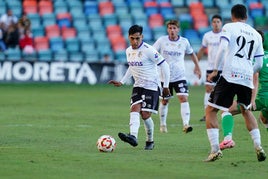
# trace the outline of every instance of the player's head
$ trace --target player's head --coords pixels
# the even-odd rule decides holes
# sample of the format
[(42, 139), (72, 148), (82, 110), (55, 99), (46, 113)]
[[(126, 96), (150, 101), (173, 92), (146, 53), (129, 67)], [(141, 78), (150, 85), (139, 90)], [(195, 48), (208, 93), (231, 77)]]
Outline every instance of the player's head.
[(237, 4), (233, 6), (231, 10), (232, 19), (234, 22), (234, 19), (239, 20), (246, 20), (247, 18), (247, 9), (244, 5), (240, 4)]
[(142, 42), (143, 37), (142, 33), (143, 31), (143, 27), (138, 25), (134, 25), (130, 27), (128, 32), (129, 36), (129, 40), (131, 45), (133, 49), (135, 49), (139, 48), (139, 47)]
[(169, 22), (168, 20), (166, 27), (167, 25), (167, 31), (170, 39), (173, 40), (177, 40), (180, 27), (180, 25), (178, 21), (176, 20), (170, 20)]
[(220, 32), (222, 27), (222, 17), (219, 15), (213, 15), (211, 19), (211, 23), (213, 31), (214, 32)]

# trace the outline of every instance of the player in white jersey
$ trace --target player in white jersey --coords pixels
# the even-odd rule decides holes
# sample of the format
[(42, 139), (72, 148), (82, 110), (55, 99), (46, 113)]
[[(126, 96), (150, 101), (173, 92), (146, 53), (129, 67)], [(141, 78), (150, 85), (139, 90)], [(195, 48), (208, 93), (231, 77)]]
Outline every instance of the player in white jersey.
[[(214, 161), (222, 157), (222, 153), (219, 144), (219, 126), (217, 118), (217, 112), (220, 110), (224, 111), (223, 114), (228, 114), (228, 108), (232, 105), (235, 94), (237, 97), (237, 103), (240, 104), (240, 108), (248, 130), (253, 141), (257, 156), (258, 161), (263, 161), (266, 159), (266, 155), (261, 145), (261, 139), (258, 125), (254, 116), (250, 110), (251, 104), (252, 89), (254, 88), (253, 83), (253, 73), (259, 71), (262, 67), (264, 51), (263, 50), (261, 35), (253, 28), (249, 25), (245, 23), (247, 18), (247, 10), (245, 6), (241, 4), (238, 4), (233, 6), (231, 10), (232, 22), (224, 25), (222, 29), (222, 33), (219, 48), (216, 56), (216, 60), (213, 72), (208, 77), (209, 81), (218, 74), (218, 67), (222, 56), (224, 56), (224, 60), (222, 74), (210, 96), (207, 108), (206, 109), (206, 123), (207, 133), (211, 148), (211, 152), (206, 160), (207, 162)], [(255, 60), (254, 65), (253, 64), (253, 59)]]
[[(161, 53), (168, 63), (170, 67), (170, 76), (169, 89), (172, 96), (173, 94), (173, 90), (175, 91), (179, 101), (181, 105), (180, 107), (181, 111), (180, 113), (182, 118), (183, 126), (183, 132), (187, 133), (192, 131), (192, 128), (189, 123), (190, 121), (190, 108), (188, 100), (188, 88), (187, 81), (185, 73), (185, 67), (184, 60), (185, 54), (190, 56), (195, 65), (194, 72), (201, 79), (201, 71), (199, 66), (197, 57), (190, 44), (188, 39), (178, 35), (180, 27), (179, 26), (179, 22), (176, 20), (170, 20), (167, 24), (167, 29), (168, 35), (160, 37), (154, 44), (153, 46)], [(162, 98), (159, 109), (160, 123), (160, 132), (167, 132), (167, 125), (166, 123), (168, 111), (168, 107), (169, 99)], [(162, 74), (160, 70), (161, 81), (163, 82)]]
[[(202, 39), (202, 45), (197, 54), (198, 60), (202, 60), (201, 59), (206, 52), (207, 50), (207, 62), (206, 77), (210, 74), (211, 74), (214, 68), (214, 64), (216, 56), (217, 51), (220, 43), (220, 39), (222, 26), (222, 17), (219, 15), (213, 15), (211, 19), (211, 22), (212, 30), (205, 33)], [(210, 82), (206, 80), (205, 85), (204, 104), (204, 110), (207, 106), (208, 100), (210, 93), (211, 93), (216, 82), (219, 78), (222, 71), (222, 65), (220, 65), (218, 69), (218, 75)], [(200, 121), (205, 121), (205, 116), (200, 119)]]
[(127, 62), (129, 66), (126, 73), (120, 82), (113, 80), (108, 82), (116, 86), (120, 86), (126, 82), (128, 78), (133, 77), (134, 79), (134, 83), (131, 98), (130, 125), (130, 134), (118, 133), (119, 138), (123, 141), (128, 143), (134, 147), (138, 145), (138, 133), (140, 125), (140, 115), (144, 122), (145, 129), (146, 133), (146, 141), (145, 150), (152, 150), (154, 147), (154, 141), (153, 137), (154, 133), (154, 123), (151, 117), (151, 113), (157, 113), (158, 109), (159, 101), (159, 76), (157, 72), (157, 66), (160, 67), (164, 74), (164, 81), (163, 96), (170, 96), (169, 88), (168, 87), (170, 76), (169, 65), (161, 55), (150, 45), (144, 42), (142, 33), (143, 29), (140, 25), (132, 25), (129, 30), (129, 39), (131, 46), (126, 49)]

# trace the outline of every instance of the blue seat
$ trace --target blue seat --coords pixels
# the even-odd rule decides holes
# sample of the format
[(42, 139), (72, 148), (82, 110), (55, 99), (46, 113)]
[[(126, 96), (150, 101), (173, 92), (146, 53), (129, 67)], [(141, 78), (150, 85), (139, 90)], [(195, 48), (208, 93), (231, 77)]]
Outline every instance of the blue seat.
[(5, 51), (6, 59), (12, 61), (17, 61), (21, 60), (22, 54), (21, 56), (21, 52), (19, 48), (9, 48)]
[(86, 16), (93, 14), (98, 14), (98, 3), (95, 1), (85, 1), (84, 4), (84, 12)]
[(94, 51), (96, 49), (95, 44), (93, 41), (89, 40), (87, 41), (81, 41), (81, 51), (84, 52), (89, 51), (87, 50)]
[(115, 25), (119, 22), (117, 22), (117, 18), (116, 14), (106, 14), (102, 16), (103, 20), (103, 23), (105, 27), (106, 27), (110, 25)]
[(115, 58), (115, 62), (116, 61), (120, 63), (125, 63), (126, 61), (126, 55), (125, 51), (119, 51), (115, 52), (115, 56), (114, 54)]
[(98, 53), (97, 54), (95, 50), (89, 50), (85, 52), (84, 55), (84, 60), (88, 62), (99, 62), (100, 61), (100, 57)]
[(0, 51), (0, 61), (5, 61), (6, 60), (6, 56), (5, 53)]
[(69, 52), (69, 61), (76, 62), (80, 62), (84, 61), (84, 53), (80, 52)]
[(61, 51), (55, 51), (53, 55), (54, 57), (54, 61), (68, 61), (68, 52), (64, 49), (59, 50)]
[(185, 4), (184, 0), (172, 0), (170, 1), (173, 7), (184, 7), (185, 5)]
[(44, 36), (45, 35), (44, 28), (41, 24), (40, 26), (36, 27), (32, 27), (31, 29), (33, 36), (33, 37)]
[(143, 29), (143, 37), (144, 41), (148, 42), (149, 41), (153, 41), (154, 40), (152, 30), (150, 27), (146, 26), (144, 26)]
[(22, 59), (26, 61), (36, 61), (37, 59), (37, 52), (35, 52), (28, 54), (30, 53), (21, 52)]
[(64, 49), (64, 42), (62, 38), (63, 37), (54, 37), (49, 39), (50, 48), (53, 52), (60, 51)]
[(47, 14), (43, 14), (41, 17), (42, 23), (44, 27), (51, 25), (57, 24), (56, 23), (56, 18), (54, 13), (45, 13)]
[(80, 42), (78, 38), (69, 38), (65, 39), (65, 47), (68, 52), (71, 53), (80, 51)]
[(215, 0), (201, 0), (202, 3), (205, 8), (215, 7), (213, 6), (215, 6), (214, 1)]
[(37, 13), (29, 13), (31, 14), (27, 14), (27, 16), (31, 22), (31, 28), (39, 27), (41, 24), (41, 18), (39, 14)]
[(38, 51), (37, 56), (38, 60), (41, 61), (51, 61), (52, 59), (52, 51), (49, 49), (45, 50), (42, 50)]

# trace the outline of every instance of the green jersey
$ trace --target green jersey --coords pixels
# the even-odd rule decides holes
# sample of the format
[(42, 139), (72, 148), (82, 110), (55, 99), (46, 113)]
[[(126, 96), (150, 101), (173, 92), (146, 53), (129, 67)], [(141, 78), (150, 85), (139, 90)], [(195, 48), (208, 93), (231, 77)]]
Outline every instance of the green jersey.
[(258, 95), (257, 93), (258, 98), (261, 98), (268, 99), (268, 51), (265, 51), (264, 57), (263, 60), (263, 65), (259, 73), (259, 84)]

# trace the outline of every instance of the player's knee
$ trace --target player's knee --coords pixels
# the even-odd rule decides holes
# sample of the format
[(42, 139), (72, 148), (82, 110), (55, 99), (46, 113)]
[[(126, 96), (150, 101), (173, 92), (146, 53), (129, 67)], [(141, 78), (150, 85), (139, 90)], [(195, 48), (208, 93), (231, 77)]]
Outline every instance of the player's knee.
[(151, 118), (151, 113), (146, 111), (142, 111), (141, 114), (142, 119), (145, 120), (149, 118), (150, 116)]

